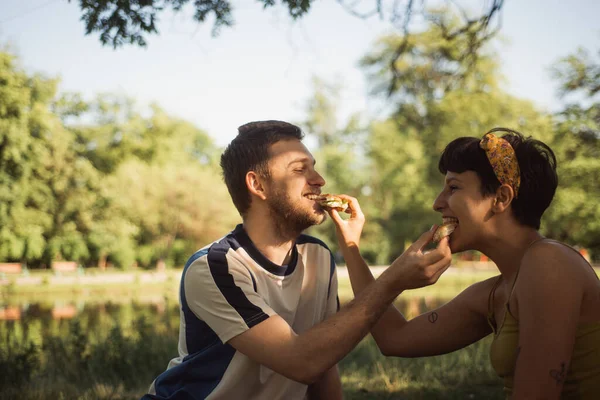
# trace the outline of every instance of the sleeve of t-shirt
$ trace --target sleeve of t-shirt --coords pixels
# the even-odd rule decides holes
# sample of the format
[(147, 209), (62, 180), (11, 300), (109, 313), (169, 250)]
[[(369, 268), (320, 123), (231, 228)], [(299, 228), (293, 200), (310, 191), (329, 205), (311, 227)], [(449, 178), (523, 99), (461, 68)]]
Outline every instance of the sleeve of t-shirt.
[(337, 267), (333, 256), (331, 256), (330, 275), (329, 289), (328, 291), (327, 308), (325, 318), (327, 318), (332, 315), (338, 312), (340, 307), (339, 303), (338, 290)]
[(198, 258), (188, 268), (183, 278), (183, 286), (186, 304), (196, 316), (207, 324), (218, 336), (223, 343), (240, 334), (275, 314), (260, 295), (256, 292), (254, 280), (249, 270), (237, 259), (230, 254), (227, 247), (213, 246), (206, 256)]

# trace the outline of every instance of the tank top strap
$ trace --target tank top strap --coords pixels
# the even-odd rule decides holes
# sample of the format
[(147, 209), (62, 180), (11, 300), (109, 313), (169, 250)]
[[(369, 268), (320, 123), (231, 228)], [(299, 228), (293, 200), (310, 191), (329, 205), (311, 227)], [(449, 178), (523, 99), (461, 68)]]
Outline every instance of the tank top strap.
[[(505, 304), (507, 309), (509, 309), (509, 303), (514, 291), (519, 274), (521, 266), (519, 263), (516, 273), (514, 280), (513, 280), (510, 292)], [(549, 240), (549, 239), (548, 239), (544, 237), (537, 239), (530, 243), (523, 254), (527, 253), (528, 250), (535, 244), (542, 241)]]
[(500, 287), (500, 283), (502, 280), (502, 275), (500, 275), (496, 281), (492, 287), (492, 290), (490, 290), (490, 294), (488, 296), (488, 322), (493, 326), (491, 327), (495, 329), (494, 317), (494, 296), (496, 293), (496, 288), (497, 290), (499, 285)]

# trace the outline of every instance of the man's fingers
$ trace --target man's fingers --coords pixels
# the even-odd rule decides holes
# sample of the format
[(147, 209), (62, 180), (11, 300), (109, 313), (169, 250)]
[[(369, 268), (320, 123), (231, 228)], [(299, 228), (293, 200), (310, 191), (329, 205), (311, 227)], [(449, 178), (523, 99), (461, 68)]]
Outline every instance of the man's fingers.
[(437, 282), (440, 277), (451, 265), (451, 259), (449, 260), (445, 258), (430, 266), (430, 271), (435, 271), (432, 276), (431, 279), (431, 283), (433, 283)]
[(423, 260), (427, 265), (435, 263), (442, 259), (446, 257), (451, 257), (451, 251), (449, 247), (449, 238), (444, 236), (440, 241), (435, 249), (428, 251), (423, 254)]
[(424, 265), (430, 265), (436, 263), (441, 260), (445, 257), (445, 255), (443, 251), (437, 249), (433, 249), (424, 253), (422, 257), (422, 261)]
[(445, 252), (446, 250), (449, 251), (450, 251), (449, 244), (449, 236), (446, 236), (441, 239), (436, 248)]
[(426, 245), (432, 241), (434, 233), (438, 226), (434, 225), (430, 230), (422, 234), (410, 247), (411, 250), (415, 251), (419, 251), (423, 249)]

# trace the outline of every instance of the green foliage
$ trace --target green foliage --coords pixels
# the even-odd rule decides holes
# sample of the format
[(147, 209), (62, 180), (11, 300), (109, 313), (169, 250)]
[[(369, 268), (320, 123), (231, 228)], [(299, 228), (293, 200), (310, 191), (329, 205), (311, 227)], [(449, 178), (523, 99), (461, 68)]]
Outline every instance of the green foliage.
[[(232, 207), (228, 194), (215, 169), (196, 165), (149, 165), (140, 161), (132, 161), (122, 165), (107, 182), (108, 188), (115, 195), (115, 206), (121, 211), (121, 215), (138, 227), (138, 231), (135, 236), (136, 242), (140, 248), (138, 262), (143, 266), (149, 266), (161, 259), (174, 262), (172, 251), (176, 249), (177, 261), (182, 262), (182, 253), (187, 253), (186, 258), (200, 247), (227, 233), (239, 218)], [(209, 187), (211, 196), (206, 195)], [(185, 238), (185, 243), (180, 240)]]
[[(433, 24), (429, 29), (407, 38), (400, 36), (388, 36), (381, 39), (370, 54), (364, 57), (363, 65), (370, 75), (374, 92), (388, 94), (394, 111), (388, 120), (373, 122), (368, 141), (368, 153), (371, 164), (369, 184), (373, 193), (364, 201), (370, 217), (380, 228), (374, 232), (377, 236), (374, 242), (382, 244), (374, 261), (387, 263), (401, 253), (404, 248), (434, 223), (439, 223), (439, 214), (432, 212), (432, 204), (442, 186), (443, 177), (438, 170), (439, 156), (450, 141), (461, 136), (481, 137), (486, 131), (496, 126), (504, 126), (526, 132), (534, 133), (537, 138), (551, 138), (551, 119), (537, 111), (530, 103), (513, 97), (503, 92), (499, 84), (498, 66), (494, 54), (482, 49), (477, 64), (470, 66), (463, 65), (469, 62), (461, 57), (467, 38), (446, 40), (440, 27)], [(395, 61), (395, 48), (406, 40), (407, 57)], [(469, 68), (471, 72), (457, 81), (457, 71)], [(396, 75), (390, 77), (389, 64), (395, 62)], [(394, 83), (389, 93), (387, 85), (391, 78)], [(365, 238), (372, 233), (365, 231)]]
[[(157, 23), (159, 19), (159, 14), (169, 7), (176, 12), (181, 11), (191, 0), (140, 0), (125, 2), (118, 0), (96, 0), (94, 1), (81, 1), (79, 5), (83, 14), (81, 19), (86, 23), (86, 34), (99, 32), (101, 44), (108, 44), (116, 48), (126, 44), (146, 45), (146, 35), (158, 33)], [(201, 23), (209, 19), (213, 20), (213, 35), (217, 34), (222, 27), (232, 26), (234, 22), (232, 13), (233, 7), (229, 0), (195, 0), (193, 4), (194, 8), (194, 20)], [(282, 0), (291, 17), (298, 18), (305, 14), (311, 6), (312, 0)], [(260, 0), (264, 8), (275, 6), (276, 0)]]
[[(88, 102), (75, 93), (57, 94), (58, 80), (25, 74), (12, 54), (0, 51), (0, 261), (26, 262), (32, 268), (50, 265), (53, 260), (74, 260), (86, 266), (111, 264), (124, 269), (136, 265), (149, 269), (159, 262), (181, 266), (193, 251), (228, 232), (239, 219), (222, 182), (218, 165), (220, 150), (208, 135), (187, 122), (170, 116), (155, 105), (141, 112), (133, 100), (105, 93)], [(325, 192), (345, 193), (359, 198), (368, 220), (360, 246), (369, 263), (386, 264), (440, 217), (430, 208), (444, 179), (437, 169), (438, 159), (446, 144), (458, 136), (479, 136), (496, 125), (515, 129), (551, 144), (558, 158), (560, 182), (556, 197), (542, 222), (542, 232), (551, 237), (591, 249), (594, 259), (600, 257), (600, 214), (596, 199), (600, 197), (600, 107), (598, 101), (600, 66), (583, 50), (560, 61), (553, 70), (566, 100), (564, 110), (556, 115), (543, 114), (529, 102), (510, 95), (503, 91), (495, 53), (480, 47), (475, 65), (463, 56), (469, 37), (445, 38), (445, 29), (455, 23), (450, 17), (447, 27), (434, 23), (418, 34), (382, 37), (362, 60), (375, 93), (383, 95), (391, 116), (382, 120), (367, 121), (358, 113), (345, 124), (339, 122), (342, 82), (332, 84), (314, 79), (314, 94), (306, 104), (306, 119), (301, 123), (316, 146), (313, 150), (319, 171), (327, 181)], [(322, 239), (337, 253), (335, 232), (328, 222), (309, 231)], [(407, 57), (396, 58), (396, 49), (404, 44)], [(471, 72), (457, 79), (456, 74), (467, 69)], [(396, 73), (390, 75), (389, 63), (393, 63)]]
[(558, 159), (559, 185), (555, 200), (548, 211), (544, 226), (551, 236), (569, 243), (591, 249), (592, 255), (595, 259), (600, 259), (600, 208), (597, 203), (600, 196), (600, 115), (600, 64), (592, 59), (586, 51), (581, 50), (560, 60), (554, 67), (553, 71), (560, 84), (560, 90), (566, 101), (565, 109), (556, 115), (555, 134), (552, 145)]
[[(20, 224), (16, 223), (15, 216), (36, 217), (25, 207), (32, 191), (28, 183), (34, 172), (39, 167), (38, 158), (43, 149), (38, 113), (41, 111), (38, 102), (38, 94), (48, 91), (41, 89), (42, 83), (39, 79), (29, 79), (17, 64), (15, 57), (8, 53), (0, 52), (0, 215), (0, 259), (19, 259), (23, 257), (27, 247), (32, 248), (32, 253), (39, 253), (39, 249), (35, 249), (35, 245), (39, 240), (39, 229), (28, 224), (25, 232), (19, 233)], [(54, 82), (48, 82), (48, 86), (54, 86)], [(29, 246), (25, 242), (31, 242)]]
[(136, 318), (126, 314), (105, 319), (95, 310), (71, 321), (52, 321), (56, 324), (38, 320), (30, 321), (32, 333), (25, 332), (26, 322), (21, 325), (13, 322), (0, 324), (0, 363), (3, 373), (0, 377), (0, 397), (7, 398), (16, 395), (20, 398), (88, 398), (92, 399), (114, 398), (115, 393), (107, 397), (104, 388), (113, 388), (109, 391), (134, 392), (137, 399), (156, 376), (164, 370), (166, 364), (177, 352), (177, 326), (170, 317), (178, 314), (175, 307), (162, 315), (150, 314), (153, 324), (147, 319), (151, 310), (140, 310), (135, 307), (138, 312)]
[(18, 387), (27, 384), (38, 371), (41, 365), (39, 350), (38, 346), (31, 340), (26, 331), (15, 329), (13, 322), (9, 322), (5, 329), (0, 329), (0, 368), (3, 372), (0, 375), (0, 394), (4, 388), (13, 387)]
[[(313, 78), (314, 95), (306, 103), (306, 120), (301, 122), (310, 139), (316, 141), (316, 149), (313, 154), (317, 162), (316, 169), (325, 178), (326, 186), (322, 189), (324, 193), (345, 193), (352, 196), (360, 197), (362, 191), (367, 185), (366, 156), (364, 151), (366, 135), (366, 130), (361, 126), (359, 115), (353, 115), (345, 126), (340, 126), (338, 119), (341, 84), (329, 84), (317, 78)], [(334, 230), (327, 224), (311, 228), (310, 233), (324, 240), (335, 254), (338, 248)]]
[[(0, 261), (26, 261), (30, 267), (49, 266), (53, 260), (73, 260), (89, 266), (107, 262), (126, 269), (136, 263), (147, 268), (160, 259), (172, 264), (182, 263), (193, 251), (227, 232), (239, 218), (227, 195), (218, 170), (219, 150), (208, 135), (187, 122), (169, 116), (157, 106), (151, 107), (149, 116), (142, 116), (131, 99), (102, 94), (89, 104), (76, 94), (64, 94), (57, 97), (57, 81), (37, 76), (29, 76), (21, 70), (11, 54), (0, 53)], [(211, 188), (211, 196), (206, 196), (207, 188)]]
[[(445, 40), (441, 26), (432, 25), (426, 31), (406, 37), (392, 35), (381, 38), (362, 62), (370, 78), (374, 93), (384, 95), (392, 114), (387, 120), (371, 122), (363, 151), (352, 150), (354, 157), (340, 152), (328, 153), (329, 138), (343, 137), (341, 129), (331, 122), (309, 125), (309, 129), (321, 126), (326, 135), (320, 134), (320, 164), (334, 164), (342, 171), (358, 167), (355, 156), (365, 153), (367, 163), (362, 162), (359, 168), (367, 174), (357, 175), (356, 183), (363, 186), (361, 190), (348, 182), (336, 186), (338, 182), (344, 182), (343, 172), (333, 176), (333, 187), (351, 193), (358, 193), (368, 221), (361, 242), (364, 255), (370, 263), (387, 263), (401, 253), (406, 246), (434, 223), (439, 223), (439, 215), (430, 208), (442, 184), (443, 177), (438, 170), (439, 156), (450, 141), (461, 136), (481, 137), (487, 130), (499, 126), (511, 128), (545, 142), (553, 147), (559, 160), (560, 186), (554, 202), (543, 221), (542, 233), (568, 243), (591, 248), (598, 254), (600, 210), (595, 199), (600, 197), (599, 141), (600, 109), (592, 97), (598, 93), (599, 67), (591, 62), (585, 53), (568, 57), (557, 67), (557, 76), (563, 80), (563, 92), (570, 93), (576, 91), (590, 97), (581, 103), (568, 105), (563, 113), (553, 116), (539, 111), (530, 102), (516, 98), (503, 91), (495, 54), (482, 47), (477, 64), (470, 67), (470, 74), (457, 79), (456, 72), (467, 69), (466, 60), (461, 57), (467, 39)], [(335, 94), (316, 91), (313, 108), (309, 108), (309, 118), (324, 121), (335, 113)], [(396, 59), (396, 50), (402, 42), (409, 57)], [(393, 62), (397, 74), (391, 75), (388, 65)]]

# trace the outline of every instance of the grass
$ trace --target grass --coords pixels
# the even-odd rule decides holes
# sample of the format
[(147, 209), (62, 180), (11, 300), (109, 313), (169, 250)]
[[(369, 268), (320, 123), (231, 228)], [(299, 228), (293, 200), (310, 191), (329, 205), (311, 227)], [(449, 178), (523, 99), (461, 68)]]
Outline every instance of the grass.
[[(504, 399), (501, 382), (493, 370), (489, 361), (490, 337), (454, 353), (433, 357), (414, 359), (406, 359), (382, 356), (372, 337), (368, 335), (340, 364), (340, 368), (346, 400), (395, 399), (415, 400), (420, 399), (499, 399)], [(496, 275), (494, 271), (467, 271), (456, 270), (451, 273), (443, 275), (435, 285), (420, 289), (403, 292), (395, 303), (409, 319), (429, 310), (438, 307), (452, 298), (472, 284)], [(340, 302), (344, 303), (354, 298), (348, 278), (340, 278), (339, 283)]]
[[(8, 284), (0, 287), (1, 300), (6, 304), (71, 302), (75, 303), (88, 302), (128, 302), (133, 299), (147, 302), (167, 296), (175, 298), (178, 288), (182, 269), (170, 269), (165, 271), (163, 281), (142, 281), (142, 274), (152, 275), (152, 272), (140, 271), (112, 271), (106, 273), (93, 269), (86, 270), (84, 277), (73, 274), (65, 274), (61, 276), (57, 276), (50, 271), (32, 271), (29, 275), (32, 283), (26, 282), (18, 283), (17, 277), (11, 276)], [(114, 278), (109, 282), (103, 282), (103, 278), (108, 275)], [(89, 279), (89, 281), (81, 281), (81, 279)], [(60, 282), (63, 277), (65, 282)]]
[[(21, 321), (0, 321), (0, 371), (0, 398), (37, 399), (112, 399), (139, 399), (154, 378), (163, 371), (169, 359), (177, 354), (179, 315), (173, 289), (175, 282), (166, 282), (162, 285), (134, 283), (97, 288), (103, 295), (99, 302), (85, 302), (77, 316), (71, 320), (53, 320), (44, 309), (26, 313)], [(369, 335), (349, 354), (339, 364), (346, 400), (389, 399), (503, 399), (501, 384), (491, 369), (488, 356), (489, 338), (457, 352), (437, 357), (417, 359), (384, 358)], [(474, 282), (492, 275), (478, 272), (469, 274), (457, 273), (444, 275), (436, 285), (425, 289), (403, 293), (397, 304), (409, 316), (436, 307)], [(144, 294), (161, 288), (166, 297), (166, 305), (158, 307), (143, 303)], [(340, 275), (339, 292), (342, 304), (353, 297), (348, 279)], [(88, 299), (88, 295), (67, 290), (67, 295), (63, 291), (47, 293), (50, 298), (71, 295)], [(137, 292), (141, 299), (133, 301), (126, 294), (128, 290)], [(11, 302), (17, 288), (13, 288), (13, 295), (4, 293), (4, 302)], [(27, 296), (20, 294), (19, 304)]]
[(406, 359), (385, 357), (380, 353), (371, 337), (367, 338), (339, 364), (346, 399), (366, 400), (373, 399), (503, 399), (501, 383), (490, 366), (488, 356), (489, 338), (455, 353), (435, 357), (416, 359)]

